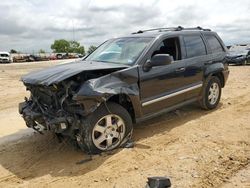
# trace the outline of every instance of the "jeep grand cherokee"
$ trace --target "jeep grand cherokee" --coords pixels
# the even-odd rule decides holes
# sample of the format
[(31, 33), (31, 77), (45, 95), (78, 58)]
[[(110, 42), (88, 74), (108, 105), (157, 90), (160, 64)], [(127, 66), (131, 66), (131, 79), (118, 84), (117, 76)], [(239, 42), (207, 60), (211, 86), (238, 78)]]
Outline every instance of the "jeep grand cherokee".
[(215, 109), (220, 100), (221, 90), (225, 85), (229, 72), (225, 58), (227, 51), (225, 46), (217, 34), (208, 29), (196, 28), (184, 28), (179, 26), (175, 28), (163, 28), (140, 31), (124, 37), (116, 38), (106, 41), (92, 53), (79, 62), (65, 64), (34, 72), (22, 77), (23, 82), (31, 96), (19, 105), (19, 109), (28, 127), (32, 128), (39, 132), (45, 131), (51, 131), (60, 136), (68, 136), (78, 144), (80, 148), (90, 153), (98, 153), (116, 148), (125, 143), (132, 135), (133, 124), (197, 101), (199, 102), (201, 107), (208, 110)]

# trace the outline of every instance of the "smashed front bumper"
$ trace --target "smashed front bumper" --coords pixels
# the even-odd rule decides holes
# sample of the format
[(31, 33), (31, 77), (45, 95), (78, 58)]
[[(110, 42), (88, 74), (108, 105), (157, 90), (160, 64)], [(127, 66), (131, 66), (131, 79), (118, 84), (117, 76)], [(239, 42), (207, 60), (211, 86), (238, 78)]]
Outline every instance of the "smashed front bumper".
[(20, 103), (19, 104), (19, 112), (22, 116), (26, 123), (27, 127), (32, 128), (38, 132), (41, 133), (44, 131), (51, 131), (55, 133), (61, 133), (67, 135), (71, 135), (74, 129), (75, 129), (79, 126), (80, 122), (79, 120), (75, 120), (73, 117), (69, 116), (63, 116), (47, 117), (42, 113), (35, 110), (32, 101), (25, 100), (27, 101)]

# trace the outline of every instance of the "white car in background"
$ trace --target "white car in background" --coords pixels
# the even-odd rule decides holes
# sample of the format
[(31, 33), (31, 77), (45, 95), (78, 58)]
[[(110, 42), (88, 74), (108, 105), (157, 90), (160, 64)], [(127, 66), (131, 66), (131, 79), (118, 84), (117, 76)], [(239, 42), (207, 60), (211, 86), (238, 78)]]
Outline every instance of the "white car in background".
[(11, 61), (10, 54), (7, 52), (0, 52), (0, 63), (10, 63)]

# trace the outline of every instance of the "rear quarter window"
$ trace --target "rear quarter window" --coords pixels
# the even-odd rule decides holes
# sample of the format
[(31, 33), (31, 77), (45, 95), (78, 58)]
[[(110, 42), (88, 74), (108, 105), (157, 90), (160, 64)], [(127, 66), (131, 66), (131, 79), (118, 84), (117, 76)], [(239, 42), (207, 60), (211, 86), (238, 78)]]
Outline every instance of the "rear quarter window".
[(184, 40), (187, 54), (187, 58), (193, 58), (191, 57), (206, 55), (206, 50), (205, 45), (201, 37), (202, 36), (196, 35), (191, 35), (193, 36), (189, 35), (191, 36), (184, 36)]
[(217, 38), (213, 35), (209, 35), (205, 34), (204, 37), (205, 37), (212, 52), (213, 53), (224, 52), (223, 48), (222, 47), (222, 46)]

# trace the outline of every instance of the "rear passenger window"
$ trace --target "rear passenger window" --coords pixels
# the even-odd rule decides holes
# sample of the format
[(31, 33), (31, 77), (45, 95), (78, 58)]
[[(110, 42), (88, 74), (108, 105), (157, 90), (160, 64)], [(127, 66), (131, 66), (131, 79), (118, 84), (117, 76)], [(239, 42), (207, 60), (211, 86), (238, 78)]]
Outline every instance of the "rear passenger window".
[(205, 55), (206, 54), (206, 50), (205, 45), (201, 37), (199, 36), (184, 36), (184, 40), (186, 48), (187, 56), (189, 58), (197, 56)]
[(224, 52), (222, 51), (224, 51), (220, 43), (217, 38), (213, 35), (204, 35), (207, 41), (209, 46), (210, 46), (212, 53)]

